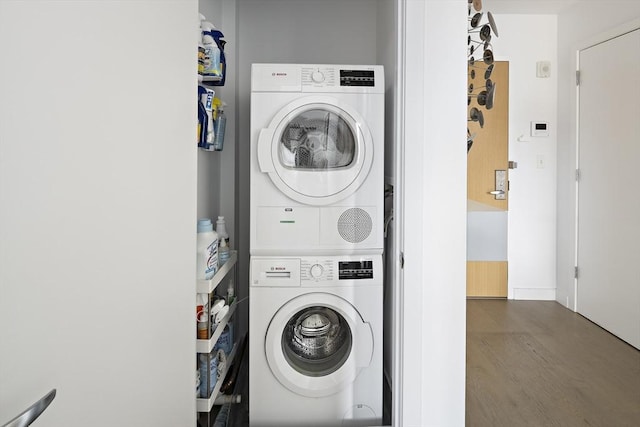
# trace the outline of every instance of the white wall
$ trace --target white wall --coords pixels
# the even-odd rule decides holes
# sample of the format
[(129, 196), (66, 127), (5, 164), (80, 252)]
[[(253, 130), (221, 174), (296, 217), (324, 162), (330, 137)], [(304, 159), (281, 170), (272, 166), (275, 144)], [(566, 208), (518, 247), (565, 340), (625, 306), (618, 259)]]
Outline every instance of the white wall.
[(402, 197), (404, 208), (402, 215), (403, 250), (405, 258), (404, 273), (400, 291), (403, 302), (401, 312), (403, 352), (401, 358), (403, 385), (400, 398), (403, 426), (463, 426), (465, 422), (465, 395), (466, 191), (466, 58), (467, 0), (407, 0), (402, 2), (404, 8), (404, 65), (405, 76), (400, 95), (404, 102), (404, 118), (398, 125), (404, 129), (402, 153)]
[[(493, 49), (496, 60), (509, 60), (509, 159), (518, 162), (518, 168), (509, 171), (510, 183), (508, 225), (508, 297), (514, 299), (533, 299), (554, 300), (556, 283), (556, 161), (558, 120), (557, 115), (557, 92), (558, 72), (557, 47), (557, 17), (553, 15), (495, 15), (500, 36), (492, 39)], [(549, 137), (530, 137), (530, 121), (543, 121), (549, 123)], [(536, 65), (537, 61), (551, 61), (551, 76), (547, 78), (536, 78)], [(490, 9), (490, 3), (484, 7)]]
[(0, 94), (0, 343), (0, 425), (5, 423), (55, 386), (58, 396), (37, 423), (49, 426), (194, 426), (195, 342), (193, 315), (195, 270), (196, 175), (195, 116), (197, 9), (196, 1), (0, 2)]
[(558, 102), (558, 194), (557, 198), (558, 210), (557, 227), (558, 231), (557, 242), (558, 253), (557, 282), (557, 301), (575, 310), (575, 282), (574, 277), (575, 255), (575, 187), (576, 149), (576, 88), (575, 84), (576, 54), (577, 50), (638, 26), (637, 21), (640, 17), (640, 1), (608, 1), (606, 2), (583, 2), (561, 13), (558, 17), (558, 57), (559, 61)]

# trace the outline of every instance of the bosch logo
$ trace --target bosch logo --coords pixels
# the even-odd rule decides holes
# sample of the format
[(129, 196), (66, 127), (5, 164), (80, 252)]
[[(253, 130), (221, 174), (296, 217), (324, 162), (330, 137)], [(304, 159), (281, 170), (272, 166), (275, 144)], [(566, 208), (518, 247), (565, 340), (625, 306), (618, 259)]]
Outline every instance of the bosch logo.
[(287, 76), (287, 73), (282, 72), (278, 73), (279, 72), (274, 72), (273, 71), (272, 76), (277, 77), (282, 77)]

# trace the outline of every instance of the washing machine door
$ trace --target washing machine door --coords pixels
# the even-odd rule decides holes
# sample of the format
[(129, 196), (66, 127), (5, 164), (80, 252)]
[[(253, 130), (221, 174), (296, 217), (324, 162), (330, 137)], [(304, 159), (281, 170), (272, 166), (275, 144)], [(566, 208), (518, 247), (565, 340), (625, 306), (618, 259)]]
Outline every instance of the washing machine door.
[(373, 354), (373, 333), (370, 325), (364, 321), (358, 312), (349, 302), (335, 295), (323, 293), (311, 293), (294, 298), (281, 307), (272, 319), (267, 330), (265, 345), (265, 351), (268, 364), (273, 374), (281, 384), (293, 392), (306, 397), (319, 397), (331, 395), (349, 386), (356, 378), (361, 369), (370, 365)]
[(351, 106), (334, 98), (320, 95), (304, 97), (289, 103), (276, 114), (268, 126), (260, 131), (258, 141), (258, 159), (260, 170), (268, 174), (276, 187), (293, 200), (310, 205), (327, 205), (343, 199), (354, 193), (364, 183), (373, 162), (373, 143), (371, 133), (360, 114)]

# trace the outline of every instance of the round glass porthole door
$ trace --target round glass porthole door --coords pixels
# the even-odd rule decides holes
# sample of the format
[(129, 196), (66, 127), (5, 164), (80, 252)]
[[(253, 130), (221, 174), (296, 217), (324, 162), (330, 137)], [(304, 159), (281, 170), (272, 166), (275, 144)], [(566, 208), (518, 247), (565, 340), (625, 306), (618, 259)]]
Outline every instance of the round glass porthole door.
[(293, 392), (306, 397), (317, 397), (328, 396), (341, 390), (353, 382), (362, 368), (369, 366), (373, 355), (373, 335), (369, 323), (365, 322), (355, 308), (347, 301), (336, 295), (324, 293), (309, 293), (294, 298), (282, 306), (275, 314), (268, 327), (265, 339), (265, 355), (271, 372), (281, 384)]
[(374, 155), (372, 137), (364, 120), (353, 107), (332, 98), (317, 96), (312, 96), (290, 103), (274, 116), (268, 128), (262, 129), (258, 139), (258, 160), (261, 171), (268, 173), (273, 183), (286, 195), (296, 201), (312, 205), (326, 205), (343, 199), (354, 193), (364, 182), (370, 170)]
[(278, 141), (279, 162), (286, 168), (295, 170), (316, 171), (334, 170), (351, 166), (355, 158), (358, 138), (354, 130), (342, 116), (324, 108), (312, 108), (295, 114), (281, 132)]
[(304, 375), (312, 377), (319, 377), (331, 374), (339, 369), (349, 356), (352, 346), (352, 336), (350, 328), (347, 322), (341, 314), (327, 307), (313, 306), (302, 310), (295, 314), (287, 323), (282, 334), (282, 349), (286, 360), (292, 368)]

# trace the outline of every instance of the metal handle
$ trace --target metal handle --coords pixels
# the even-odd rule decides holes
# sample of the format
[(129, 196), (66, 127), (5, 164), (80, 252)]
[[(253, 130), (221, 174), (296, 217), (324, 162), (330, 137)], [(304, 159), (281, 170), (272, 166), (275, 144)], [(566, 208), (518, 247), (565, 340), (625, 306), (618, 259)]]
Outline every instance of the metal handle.
[(56, 394), (56, 389), (53, 389), (43, 397), (28, 408), (12, 420), (2, 426), (3, 427), (25, 427), (31, 425), (49, 405), (53, 400)]
[(506, 193), (502, 190), (497, 190), (489, 192), (489, 194), (496, 195), (503, 195)]

